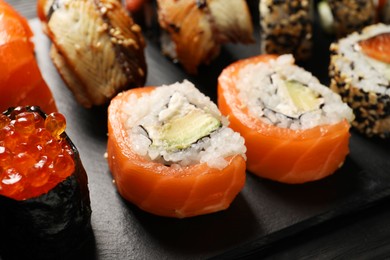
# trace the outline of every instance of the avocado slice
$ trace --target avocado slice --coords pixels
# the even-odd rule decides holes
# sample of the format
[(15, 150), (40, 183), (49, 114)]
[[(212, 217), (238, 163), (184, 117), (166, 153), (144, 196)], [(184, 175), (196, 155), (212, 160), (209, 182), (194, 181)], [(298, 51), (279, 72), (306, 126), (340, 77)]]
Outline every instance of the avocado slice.
[(171, 151), (180, 150), (188, 148), (191, 144), (195, 143), (200, 139), (208, 135), (219, 128), (221, 126), (221, 122), (216, 118), (210, 114), (200, 109), (191, 110), (191, 111), (185, 115), (180, 117), (177, 116), (172, 118), (168, 121), (163, 124), (160, 129), (157, 130), (156, 138), (152, 138), (153, 141), (152, 146), (157, 146), (162, 145), (166, 151)]
[(301, 83), (297, 81), (291, 80), (293, 81), (286, 81), (286, 87), (288, 91), (290, 97), (294, 104), (300, 112), (306, 112), (318, 109), (322, 101), (319, 97), (319, 95), (314, 91), (305, 86)]

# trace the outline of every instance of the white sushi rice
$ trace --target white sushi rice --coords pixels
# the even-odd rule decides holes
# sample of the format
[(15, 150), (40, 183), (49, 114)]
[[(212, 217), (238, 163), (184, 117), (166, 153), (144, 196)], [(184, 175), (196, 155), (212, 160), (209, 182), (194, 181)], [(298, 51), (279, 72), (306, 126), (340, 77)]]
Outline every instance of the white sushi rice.
[(386, 33), (390, 33), (390, 25), (376, 24), (367, 27), (360, 32), (356, 32), (338, 41), (338, 53), (343, 56), (334, 60), (335, 64), (339, 71), (343, 72), (345, 78), (350, 79), (352, 85), (369, 93), (370, 91), (386, 95), (390, 95), (390, 87), (389, 89), (390, 81), (389, 77), (390, 71), (390, 65), (385, 63), (377, 62), (362, 53), (358, 44), (359, 41), (367, 39), (379, 34)]
[[(249, 64), (240, 70), (236, 84), (241, 102), (247, 106), (252, 115), (267, 123), (275, 125), (282, 128), (289, 128), (294, 130), (311, 128), (319, 125), (330, 124), (334, 124), (342, 120), (346, 119), (350, 122), (354, 117), (352, 111), (346, 104), (342, 102), (341, 97), (322, 84), (309, 72), (295, 65), (293, 55), (287, 54), (278, 57), (278, 58), (265, 63)], [(287, 81), (295, 81), (301, 83), (319, 95), (322, 104), (316, 109), (299, 114), (287, 95), (283, 95), (281, 86)]]
[[(233, 155), (241, 155), (245, 158), (246, 148), (244, 144), (244, 139), (237, 133), (228, 127), (228, 120), (222, 116), (216, 105), (208, 97), (204, 95), (191, 83), (185, 80), (184, 82), (161, 86), (149, 93), (141, 96), (131, 95), (123, 107), (122, 119), (125, 123), (132, 147), (133, 151), (149, 160), (155, 161), (173, 167), (181, 167), (201, 163), (207, 163), (209, 167), (223, 169), (228, 163), (224, 158)], [(165, 120), (170, 117), (172, 113), (179, 113), (184, 115), (195, 106), (203, 110), (215, 117), (222, 123), (221, 127), (185, 149), (173, 151), (168, 151), (161, 146), (151, 146), (152, 142), (148, 134), (142, 126), (159, 126), (163, 125)]]

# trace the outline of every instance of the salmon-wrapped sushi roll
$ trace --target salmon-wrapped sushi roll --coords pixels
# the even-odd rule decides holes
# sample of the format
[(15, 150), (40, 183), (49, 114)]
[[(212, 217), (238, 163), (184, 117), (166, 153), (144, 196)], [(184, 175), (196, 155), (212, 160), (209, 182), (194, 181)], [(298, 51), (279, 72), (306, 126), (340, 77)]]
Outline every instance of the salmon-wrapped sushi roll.
[(69, 89), (80, 104), (87, 108), (106, 104), (118, 93), (129, 88), (142, 86), (145, 82), (147, 70), (144, 53), (145, 44), (141, 29), (126, 12), (120, 1), (114, 0), (37, 0), (37, 7), (38, 15), (42, 23), (43, 27), (52, 42), (50, 53), (53, 63)]
[(10, 107), (31, 105), (39, 106), (47, 113), (55, 112), (57, 109), (52, 93), (43, 78), (34, 55), (34, 45), (32, 41), (33, 34), (26, 19), (19, 14), (8, 4), (4, 1), (0, 0), (0, 65), (0, 111), (4, 111)]
[(362, 31), (351, 34), (335, 43), (330, 46), (331, 56), (331, 60), (329, 70), (331, 81), (331, 88), (342, 96), (344, 101), (348, 103), (353, 109), (356, 116), (356, 120), (352, 124), (358, 131), (370, 137), (375, 136), (386, 138), (390, 137), (390, 25), (377, 24), (366, 27)]
[(215, 104), (207, 97), (201, 94), (190, 82), (186, 81), (167, 86), (138, 88), (120, 94), (112, 100), (108, 110), (108, 163), (118, 190), (123, 197), (145, 211), (162, 216), (181, 218), (195, 216), (220, 211), (226, 209), (243, 187), (245, 182), (245, 153), (246, 149), (243, 138), (228, 127), (228, 120), (221, 115)]
[(0, 255), (6, 259), (62, 259), (69, 258), (72, 252), (77, 252), (88, 240), (91, 229), (90, 219), (91, 213), (89, 194), (87, 183), (87, 176), (82, 164), (77, 150), (64, 131), (66, 126), (64, 115), (57, 113), (46, 115), (37, 107), (18, 107), (5, 111), (0, 117), (0, 227), (3, 233), (0, 239)]
[(353, 118), (352, 110), (342, 102), (340, 96), (321, 84), (312, 74), (295, 65), (292, 55), (283, 55), (278, 57), (273, 55), (261, 55), (236, 62), (226, 68), (218, 78), (218, 104), (222, 113), (229, 117), (232, 129), (241, 133), (245, 140), (247, 148), (247, 169), (258, 176), (286, 183), (301, 183), (317, 180), (334, 173), (343, 163), (345, 158), (349, 151), (349, 123)]

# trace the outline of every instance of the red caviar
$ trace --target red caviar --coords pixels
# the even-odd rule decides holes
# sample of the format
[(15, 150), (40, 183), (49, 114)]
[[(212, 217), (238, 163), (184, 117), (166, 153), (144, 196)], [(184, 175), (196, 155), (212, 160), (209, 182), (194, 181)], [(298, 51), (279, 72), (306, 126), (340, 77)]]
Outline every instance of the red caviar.
[(66, 140), (61, 134), (65, 131), (66, 125), (65, 117), (61, 114), (56, 112), (49, 115), (44, 119), (38, 112), (30, 111), (22, 107), (17, 107), (7, 116), (0, 113), (0, 194), (18, 200), (23, 200), (38, 196), (48, 192), (74, 172), (75, 168), (72, 149)]

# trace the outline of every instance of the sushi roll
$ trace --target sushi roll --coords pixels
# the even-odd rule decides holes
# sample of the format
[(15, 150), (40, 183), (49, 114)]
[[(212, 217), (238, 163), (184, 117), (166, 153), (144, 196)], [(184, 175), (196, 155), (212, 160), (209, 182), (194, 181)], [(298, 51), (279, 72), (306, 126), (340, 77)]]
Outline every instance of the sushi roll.
[(358, 131), (370, 137), (375, 136), (386, 138), (390, 137), (390, 29), (390, 25), (377, 24), (366, 27), (362, 31), (353, 33), (330, 46), (331, 58), (329, 69), (329, 73), (331, 80), (331, 88), (342, 96), (343, 100), (349, 104), (353, 109), (356, 116), (356, 120), (352, 124)]
[(352, 110), (345, 104), (338, 95), (322, 84), (309, 72), (295, 65), (292, 55), (261, 55), (238, 61), (224, 69), (218, 79), (218, 105), (222, 113), (230, 119), (232, 129), (238, 132), (244, 137), (247, 150), (247, 170), (261, 177), (285, 183), (302, 183), (318, 180), (335, 172), (343, 163), (346, 156), (349, 152), (350, 122), (353, 118)]
[(143, 210), (156, 215), (177, 218), (182, 218), (211, 213), (227, 209), (244, 185), (245, 181), (245, 153), (246, 149), (243, 138), (229, 128), (227, 119), (221, 115), (216, 105), (200, 92), (188, 81), (157, 87), (147, 87), (130, 90), (120, 94), (112, 100), (108, 110), (108, 162), (116, 187), (123, 198), (134, 204)]
[(91, 233), (90, 217), (91, 213), (89, 193), (87, 183), (87, 176), (82, 164), (77, 150), (64, 131), (66, 126), (64, 115), (57, 113), (45, 114), (37, 107), (17, 107), (9, 109), (0, 115), (0, 227), (3, 234), (0, 239), (0, 254), (4, 259), (67, 259), (71, 254), (82, 248)]
[(260, 20), (261, 40), (261, 53), (266, 54), (293, 54), (296, 59), (301, 60), (306, 60), (311, 56), (313, 27), (312, 24), (312, 4), (310, 0), (290, 0), (286, 1), (260, 0), (259, 5)]
[(221, 45), (230, 42), (248, 44), (254, 42), (253, 35), (253, 27), (249, 10), (245, 0), (236, 0), (232, 1), (220, 0), (158, 0), (158, 18), (160, 26), (163, 31), (161, 38), (161, 45), (163, 53), (167, 56), (179, 62), (189, 74), (196, 74), (201, 64), (208, 64), (219, 55), (220, 51)]
[(0, 112), (14, 106), (35, 105), (39, 106), (48, 113), (58, 111), (51, 91), (44, 80), (39, 69), (34, 53), (34, 45), (32, 41), (33, 34), (26, 19), (14, 10), (7, 2), (0, 0), (0, 26), (1, 30), (0, 37), (0, 69), (1, 73), (0, 80)]
[(361, 30), (363, 28), (376, 22), (377, 17), (376, 8), (373, 0), (323, 0), (318, 3), (318, 10), (322, 27), (329, 33), (335, 34), (337, 38), (343, 37), (355, 31)]
[(51, 59), (64, 81), (79, 103), (87, 108), (107, 104), (111, 98), (121, 91), (134, 87), (142, 86), (146, 78), (146, 64), (144, 54), (145, 42), (140, 28), (127, 13), (120, 1), (106, 0), (95, 1), (91, 0), (39, 0), (37, 6), (39, 18), (42, 22), (44, 30), (52, 41), (50, 52)]

